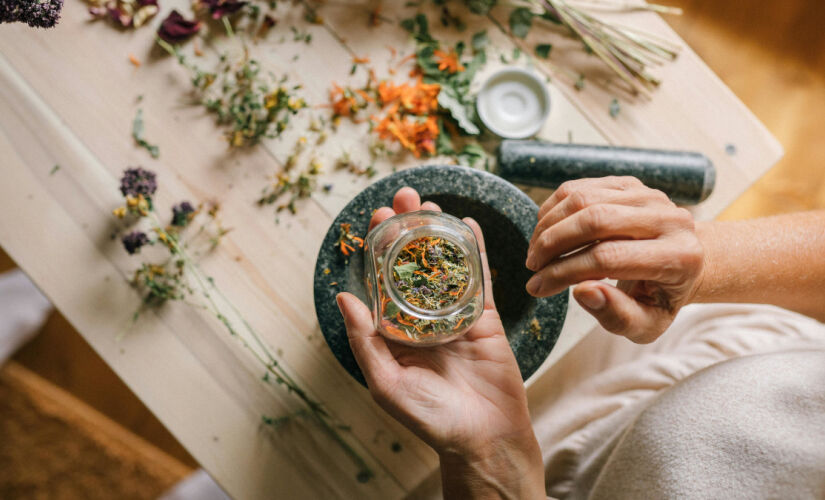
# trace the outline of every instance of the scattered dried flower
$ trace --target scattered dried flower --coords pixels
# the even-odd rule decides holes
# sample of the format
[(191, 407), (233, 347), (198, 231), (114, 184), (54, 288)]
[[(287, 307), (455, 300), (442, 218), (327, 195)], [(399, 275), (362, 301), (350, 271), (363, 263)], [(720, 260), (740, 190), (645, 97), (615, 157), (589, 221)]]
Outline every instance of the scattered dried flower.
[(89, 10), (90, 14), (96, 18), (108, 17), (117, 24), (123, 27), (139, 28), (150, 18), (157, 14), (159, 8), (156, 0), (86, 0), (90, 5)]
[[(169, 257), (164, 264), (143, 263), (135, 272), (132, 283), (142, 295), (142, 308), (135, 313), (135, 320), (143, 308), (157, 306), (172, 300), (181, 300), (207, 311), (217, 319), (231, 336), (237, 338), (242, 346), (251, 352), (265, 374), (262, 379), (265, 383), (282, 385), (287, 393), (298, 399), (303, 406), (298, 412), (276, 419), (264, 416), (263, 422), (272, 425), (285, 423), (294, 416), (301, 416), (313, 420), (337, 444), (344, 450), (359, 468), (357, 479), (363, 483), (374, 475), (364, 460), (341, 435), (341, 430), (347, 427), (329, 413), (320, 402), (316, 400), (297, 383), (281, 360), (276, 357), (257, 332), (215, 284), (214, 280), (205, 274), (189, 253), (194, 239), (204, 232), (204, 225), (188, 241), (184, 241), (185, 230), (171, 230), (163, 227), (151, 205), (143, 215), (143, 223), (148, 225), (157, 235), (157, 241), (163, 244), (169, 252)], [(155, 173), (142, 169), (127, 169), (121, 180), (121, 192), (126, 198), (127, 207), (137, 197), (141, 199), (154, 193), (157, 187)], [(121, 239), (128, 254), (136, 254), (141, 247), (152, 242), (145, 232), (134, 230)], [(173, 224), (177, 219), (190, 221), (196, 212), (189, 202), (181, 202), (173, 208)], [(208, 224), (216, 223), (215, 215), (218, 208), (213, 204), (206, 213), (210, 216)], [(227, 232), (218, 227), (217, 237)]]
[(177, 43), (182, 42), (199, 32), (201, 26), (201, 22), (197, 20), (187, 20), (176, 10), (172, 10), (168, 16), (163, 20), (156, 34), (162, 39), (170, 43)]
[(154, 194), (157, 188), (156, 175), (154, 172), (138, 167), (127, 169), (122, 176), (120, 184), (120, 192), (125, 196), (135, 198), (142, 196), (148, 199)]
[(140, 248), (148, 244), (150, 241), (147, 235), (141, 231), (132, 231), (122, 237), (122, 242), (126, 251), (131, 255), (139, 252)]
[(361, 238), (356, 236), (351, 233), (351, 223), (341, 223), (340, 227), (341, 231), (339, 239), (336, 245), (344, 256), (348, 256), (355, 252), (356, 248), (363, 248), (364, 244), (364, 240)]
[(186, 227), (194, 217), (196, 212), (195, 208), (188, 201), (184, 201), (173, 207), (173, 215), (171, 225), (178, 227)]
[(220, 19), (224, 17), (235, 13), (241, 10), (249, 2), (238, 0), (195, 0), (194, 5), (197, 10), (207, 10), (213, 19)]
[[(162, 39), (158, 39), (157, 43), (176, 58), (192, 75), (192, 83), (201, 102), (207, 109), (216, 115), (218, 124), (226, 127), (225, 135), (231, 147), (244, 147), (258, 143), (261, 139), (278, 137), (287, 127), (291, 116), (307, 107), (305, 100), (294, 95), (301, 85), (286, 86), (286, 77), (279, 79), (277, 88), (273, 88), (269, 80), (262, 75), (260, 64), (254, 59), (250, 59), (246, 49), (240, 60), (228, 61), (222, 56), (216, 72), (206, 72), (189, 63), (178, 47), (172, 45)], [(221, 85), (212, 85), (218, 80)]]

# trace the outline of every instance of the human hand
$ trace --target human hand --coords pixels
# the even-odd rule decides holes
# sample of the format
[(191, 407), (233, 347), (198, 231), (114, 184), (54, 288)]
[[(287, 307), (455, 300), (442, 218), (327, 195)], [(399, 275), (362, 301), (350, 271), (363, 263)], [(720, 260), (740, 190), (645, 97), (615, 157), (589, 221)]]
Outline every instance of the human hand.
[[(693, 217), (690, 212), (673, 204), (663, 192), (645, 187), (636, 177), (606, 177), (595, 179), (580, 179), (562, 184), (540, 208), (537, 226), (531, 239), (526, 266), (536, 273), (527, 283), (527, 291), (537, 297), (551, 296), (574, 284), (573, 296), (606, 329), (638, 343), (649, 343), (658, 338), (672, 322), (679, 309), (689, 303), (699, 284), (703, 268), (704, 250), (695, 232)], [(616, 287), (599, 280), (605, 278), (619, 279)]]
[[(461, 495), (481, 492), (468, 486), (498, 488), (505, 487), (520, 498), (535, 497), (544, 498), (541, 456), (530, 421), (525, 392), (517, 363), (506, 337), (494, 303), (486, 252), (481, 230), (475, 220), (463, 219), (474, 231), (479, 243), (484, 276), (484, 311), (474, 326), (462, 337), (446, 344), (430, 347), (413, 347), (387, 341), (375, 330), (369, 309), (350, 293), (341, 293), (336, 298), (344, 318), (352, 351), (366, 379), (370, 392), (377, 403), (439, 453), (445, 480), (445, 494)], [(370, 229), (397, 213), (424, 210), (441, 211), (432, 201), (421, 204), (419, 194), (411, 188), (403, 188), (396, 193), (392, 208), (384, 207), (376, 211), (370, 223)]]

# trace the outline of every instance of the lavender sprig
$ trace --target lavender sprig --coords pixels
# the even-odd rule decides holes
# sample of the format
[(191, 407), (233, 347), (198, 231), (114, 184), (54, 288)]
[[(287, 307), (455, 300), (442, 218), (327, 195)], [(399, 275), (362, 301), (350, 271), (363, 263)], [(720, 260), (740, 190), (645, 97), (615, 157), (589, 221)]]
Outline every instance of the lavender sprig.
[[(194, 306), (208, 310), (222, 323), (231, 336), (236, 337), (244, 347), (250, 352), (265, 371), (264, 382), (283, 386), (289, 394), (297, 398), (306, 409), (295, 413), (308, 416), (322, 428), (348, 455), (359, 468), (357, 479), (362, 483), (373, 477), (373, 473), (358, 452), (341, 436), (339, 429), (344, 428), (327, 412), (322, 403), (314, 399), (301, 387), (252, 326), (191, 257), (182, 231), (199, 211), (187, 200), (172, 207), (172, 224), (166, 227), (162, 224), (151, 204), (151, 196), (157, 191), (157, 179), (153, 172), (138, 167), (125, 170), (119, 189), (126, 199), (126, 204), (112, 211), (119, 218), (124, 218), (128, 215), (137, 216), (149, 225), (155, 239), (150, 239), (146, 232), (135, 230), (125, 235), (122, 240), (125, 250), (131, 254), (137, 253), (141, 247), (150, 244), (159, 244), (168, 249), (170, 260), (162, 265), (145, 263), (136, 271), (133, 283), (145, 293), (143, 301), (144, 307), (159, 305), (169, 300), (184, 300), (191, 295), (204, 303), (188, 302)], [(264, 417), (264, 422), (281, 423), (291, 417), (287, 416), (275, 419)], [(206, 212), (214, 221), (218, 209), (214, 207)], [(218, 222), (218, 237), (227, 232)], [(240, 329), (235, 324), (242, 324)]]

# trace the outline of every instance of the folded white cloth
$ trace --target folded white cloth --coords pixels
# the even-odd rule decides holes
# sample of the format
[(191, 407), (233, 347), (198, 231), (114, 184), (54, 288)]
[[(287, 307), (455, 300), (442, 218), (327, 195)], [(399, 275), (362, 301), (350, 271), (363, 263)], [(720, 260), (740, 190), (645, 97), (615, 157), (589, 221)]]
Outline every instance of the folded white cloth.
[[(657, 342), (647, 345), (632, 344), (603, 331), (593, 333), (608, 347), (619, 351), (600, 373), (582, 378), (581, 382), (561, 396), (534, 409), (534, 425), (544, 456), (548, 494), (559, 498), (584, 498), (598, 481), (606, 462), (632, 422), (658, 394), (665, 393), (679, 381), (702, 369), (723, 361), (752, 354), (773, 353), (795, 348), (817, 349), (825, 347), (825, 325), (804, 316), (771, 306), (718, 304), (688, 306), (682, 310), (673, 325)], [(741, 410), (722, 405), (716, 408), (698, 407), (693, 409), (694, 416), (702, 416), (709, 412), (732, 419)], [(715, 382), (723, 386), (725, 372), (721, 372)], [(775, 422), (766, 422), (764, 428), (774, 431)], [(724, 475), (729, 472), (719, 468), (711, 472)], [(587, 351), (579, 350), (575, 355), (586, 356)], [(743, 435), (742, 439), (756, 439), (751, 435)], [(660, 446), (667, 446), (667, 442), (659, 441)], [(592, 356), (601, 355), (590, 350)]]
[(158, 500), (232, 500), (211, 477), (205, 470), (199, 469), (191, 474), (186, 478), (180, 481), (167, 492), (162, 495)]
[(716, 364), (685, 379), (655, 398), (627, 427), (625, 431), (596, 457), (591, 457), (590, 463), (602, 462), (592, 484), (589, 480), (577, 481), (568, 498), (621, 499), (819, 499), (825, 498), (825, 350), (810, 349), (746, 356)]
[(51, 303), (35, 286), (22, 271), (17, 269), (0, 274), (0, 367), (21, 346), (35, 336), (47, 318), (52, 308)]

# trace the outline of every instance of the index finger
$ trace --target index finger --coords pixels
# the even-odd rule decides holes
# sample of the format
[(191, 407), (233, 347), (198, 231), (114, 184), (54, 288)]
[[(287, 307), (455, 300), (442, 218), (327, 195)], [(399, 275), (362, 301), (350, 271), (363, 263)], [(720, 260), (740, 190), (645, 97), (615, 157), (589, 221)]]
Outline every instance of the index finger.
[(538, 215), (538, 220), (540, 220), (554, 207), (572, 193), (578, 190), (587, 189), (598, 189), (596, 188), (623, 190), (643, 185), (637, 178), (629, 176), (609, 176), (598, 178), (586, 178), (567, 181), (561, 184), (545, 202), (541, 205)]
[(399, 366), (383, 337), (374, 328), (370, 311), (364, 304), (353, 295), (347, 292), (342, 292), (335, 297), (345, 323), (350, 346), (354, 356), (366, 379), (368, 386), (372, 389), (387, 389), (398, 372)]
[(495, 306), (493, 292), (491, 277), (486, 250), (486, 246), (481, 228), (479, 224), (474, 219), (467, 217), (462, 220), (473, 230), (478, 242), (481, 260), (483, 276), (484, 302), (484, 309), (488, 309), (495, 310)]

